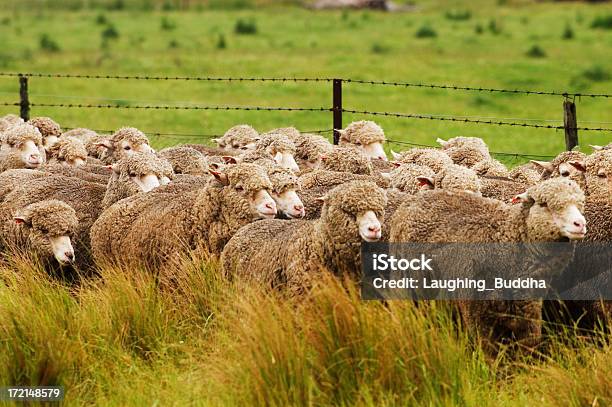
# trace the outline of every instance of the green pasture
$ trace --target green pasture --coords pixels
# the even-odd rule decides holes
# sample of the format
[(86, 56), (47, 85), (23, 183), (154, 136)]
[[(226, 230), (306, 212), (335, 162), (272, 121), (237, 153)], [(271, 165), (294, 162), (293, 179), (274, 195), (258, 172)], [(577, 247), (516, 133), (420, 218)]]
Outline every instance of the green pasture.
[[(47, 72), (103, 74), (259, 77), (333, 77), (518, 89), (567, 91), (589, 93), (612, 93), (612, 29), (604, 23), (612, 14), (612, 6), (581, 3), (478, 2), (450, 2), (420, 1), (413, 12), (387, 13), (368, 11), (311, 11), (296, 7), (259, 7), (243, 9), (199, 9), (191, 11), (91, 10), (75, 12), (4, 7), (0, 12), (0, 71)], [(331, 107), (331, 83), (269, 83), (97, 80), (31, 78), (30, 83), (31, 102), (46, 103), (267, 106), (308, 107)], [(562, 96), (536, 96), (352, 84), (344, 84), (344, 105), (347, 109), (443, 115), (477, 118), (501, 118), (534, 124), (562, 124)], [(262, 131), (291, 124), (303, 130), (328, 129), (332, 126), (331, 112), (164, 111), (121, 109), (66, 109), (35, 107), (31, 114), (52, 116), (66, 127), (82, 126), (97, 129), (113, 129), (128, 124), (152, 133), (217, 134), (238, 123), (250, 123)], [(494, 151), (552, 155), (564, 148), (563, 131), (344, 114), (344, 123), (368, 117), (381, 123), (390, 139), (431, 145), (437, 137), (468, 135), (483, 137)], [(582, 97), (576, 100), (580, 127), (612, 127), (612, 101)], [(18, 79), (0, 77), (0, 102), (15, 102), (18, 97)], [(610, 142), (611, 132), (580, 132), (581, 145)], [(154, 137), (154, 144), (160, 147), (197, 138), (163, 137)], [(0, 114), (16, 111), (16, 107), (0, 107)], [(597, 20), (604, 21), (603, 28), (592, 27)]]

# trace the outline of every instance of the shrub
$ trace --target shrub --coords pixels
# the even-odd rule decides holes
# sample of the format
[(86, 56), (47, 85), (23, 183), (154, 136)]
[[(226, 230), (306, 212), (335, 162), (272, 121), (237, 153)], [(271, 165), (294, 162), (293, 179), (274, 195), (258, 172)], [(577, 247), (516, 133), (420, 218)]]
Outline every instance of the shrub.
[(374, 43), (371, 48), (371, 52), (375, 54), (384, 54), (388, 52), (390, 50), (388, 46), (378, 43)]
[(175, 49), (180, 47), (180, 45), (178, 41), (174, 39), (170, 41), (168, 45), (168, 48)]
[(249, 35), (253, 35), (257, 33), (257, 26), (256, 21), (252, 19), (248, 20), (238, 19), (235, 25), (234, 30), (236, 34)]
[(219, 49), (223, 49), (227, 48), (227, 44), (225, 38), (226, 37), (222, 34), (220, 34), (217, 41), (216, 48)]
[(456, 21), (466, 21), (470, 19), (471, 19), (472, 15), (471, 11), (467, 10), (450, 10), (445, 13), (445, 18), (449, 20)]
[(104, 14), (99, 14), (96, 18), (96, 24), (101, 25), (105, 25), (109, 22)]
[(611, 30), (612, 28), (612, 14), (604, 16), (599, 16), (594, 19), (591, 25), (591, 28)]
[(602, 82), (610, 80), (612, 76), (606, 69), (599, 65), (595, 65), (587, 69), (582, 72), (582, 76), (587, 79), (594, 82)]
[(488, 27), (489, 31), (493, 34), (497, 35), (501, 33), (502, 32), (502, 28), (501, 25), (499, 25), (495, 19), (491, 19), (489, 22)]
[(431, 26), (427, 25), (423, 25), (417, 30), (415, 34), (416, 38), (430, 38), (437, 37), (437, 33)]
[(475, 27), (475, 33), (478, 34), (482, 34), (484, 31), (484, 29), (482, 25), (481, 24), (477, 24)]
[(531, 47), (526, 53), (527, 57), (538, 58), (542, 58), (546, 57), (546, 54), (544, 50), (540, 46), (536, 44)]
[(163, 30), (167, 31), (174, 30), (176, 27), (176, 23), (173, 21), (164, 16), (161, 20), (161, 26), (160, 24), (161, 30)]
[(41, 50), (49, 52), (58, 52), (61, 50), (59, 46), (56, 41), (52, 39), (49, 35), (45, 33), (40, 38), (40, 39), (39, 43)]
[(571, 26), (568, 23), (565, 27), (565, 28), (562, 35), (562, 39), (568, 40), (573, 39), (575, 35), (573, 30)]

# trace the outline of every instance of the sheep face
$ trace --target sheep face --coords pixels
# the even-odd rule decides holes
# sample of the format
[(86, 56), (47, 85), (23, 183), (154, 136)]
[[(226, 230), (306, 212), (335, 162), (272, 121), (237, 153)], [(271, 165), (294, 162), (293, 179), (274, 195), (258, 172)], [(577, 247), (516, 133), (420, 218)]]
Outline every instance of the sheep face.
[(367, 211), (357, 214), (356, 219), (358, 226), (359, 230), (359, 234), (364, 241), (369, 242), (375, 242), (381, 239), (382, 233), (382, 229), (381, 224), (377, 216), (374, 211)]
[(514, 201), (521, 201), (528, 212), (526, 222), (529, 241), (558, 241), (566, 239), (574, 240), (584, 238), (586, 231), (586, 221), (582, 213), (584, 209), (584, 195), (577, 184), (571, 180), (556, 178), (542, 183), (530, 188), (527, 192), (516, 197)]
[(297, 219), (305, 217), (305, 209), (303, 203), (294, 189), (287, 189), (279, 193), (273, 192), (272, 191), (271, 195), (276, 204), (277, 210), (286, 216), (291, 219)]
[(285, 151), (277, 151), (273, 153), (272, 151), (274, 160), (280, 167), (288, 169), (294, 172), (299, 172), (299, 167), (296, 162), (292, 153)]
[(58, 142), (59, 138), (58, 136), (54, 135), (49, 135), (45, 137), (43, 137), (43, 147), (44, 147), (46, 151), (48, 151)]
[(154, 153), (155, 151), (149, 146), (148, 141), (137, 142), (130, 140), (124, 140), (119, 143), (117, 150), (117, 155), (119, 159), (127, 158), (131, 157), (136, 153)]
[(25, 140), (15, 144), (9, 144), (9, 148), (13, 151), (17, 153), (21, 160), (27, 168), (38, 168), (44, 161), (44, 157), (39, 148), (32, 140)]
[(110, 166), (114, 173), (114, 177), (116, 177), (121, 181), (136, 187), (136, 192), (149, 192), (162, 185), (168, 184), (173, 176), (172, 168), (168, 161), (159, 158), (152, 154), (143, 154), (135, 153), (129, 158), (124, 159)]
[(72, 244), (71, 238), (77, 226), (78, 222), (75, 211), (71, 207), (64, 203), (59, 201), (52, 200), (50, 201), (42, 201), (28, 206), (21, 212), (16, 214), (14, 218), (15, 223), (27, 229), (28, 233), (28, 237), (33, 246), (42, 254), (52, 256), (62, 265), (66, 264), (73, 263), (75, 259), (75, 253)]
[(380, 159), (386, 161), (388, 160), (382, 144), (381, 142), (374, 142), (366, 145), (362, 145), (361, 148), (365, 155), (372, 159)]
[(583, 174), (585, 178), (587, 191), (589, 196), (596, 200), (606, 202), (611, 202), (612, 192), (612, 150), (605, 149), (597, 152), (587, 157), (583, 166), (582, 163), (570, 161), (570, 165), (577, 167), (578, 170), (585, 171)]

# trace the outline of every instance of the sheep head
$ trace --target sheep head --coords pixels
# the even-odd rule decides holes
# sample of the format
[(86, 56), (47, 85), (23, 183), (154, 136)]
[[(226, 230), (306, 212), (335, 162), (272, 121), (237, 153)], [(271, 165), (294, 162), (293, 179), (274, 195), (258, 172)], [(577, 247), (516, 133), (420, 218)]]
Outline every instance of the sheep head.
[(169, 162), (162, 158), (157, 157), (155, 154), (143, 153), (137, 153), (121, 160), (111, 166), (114, 174), (113, 178), (130, 186), (135, 190), (134, 193), (139, 192), (148, 192), (162, 185), (168, 184), (174, 175), (172, 168)]
[(66, 264), (74, 262), (75, 258), (75, 254), (72, 245), (71, 238), (78, 225), (78, 221), (75, 210), (65, 203), (57, 200), (46, 200), (29, 205), (16, 213), (14, 217), (15, 223), (28, 230), (28, 237), (34, 248), (46, 255), (51, 255), (61, 264)]
[(127, 127), (123, 127), (115, 132), (111, 138), (98, 141), (95, 145), (98, 148), (106, 150), (103, 154), (102, 160), (107, 164), (111, 164), (124, 158), (127, 158), (136, 153), (154, 153), (155, 151), (150, 147), (148, 139), (144, 133), (135, 128)]
[(373, 166), (368, 157), (361, 151), (352, 147), (340, 147), (334, 146), (331, 152), (326, 154), (321, 157), (322, 163), (321, 168), (325, 170), (344, 172), (361, 175), (372, 175), (373, 171)]
[(383, 129), (373, 121), (357, 121), (350, 124), (344, 129), (337, 130), (340, 134), (339, 144), (342, 146), (352, 146), (359, 149), (371, 159), (376, 159), (387, 160), (386, 154), (383, 148), (385, 137)]
[(48, 117), (36, 117), (29, 120), (28, 123), (32, 125), (38, 129), (42, 135), (44, 148), (48, 151), (58, 140), (62, 133), (60, 125), (52, 119)]
[(583, 215), (585, 198), (583, 193), (574, 181), (564, 178), (554, 178), (542, 182), (530, 188), (526, 192), (515, 197), (513, 202), (522, 202), (523, 210), (527, 211), (526, 218), (527, 237), (529, 241), (562, 241), (566, 239), (574, 240), (584, 238), (586, 231), (586, 221)]
[(288, 218), (293, 219), (301, 218), (305, 216), (305, 209), (303, 204), (297, 193), (300, 189), (298, 178), (291, 171), (274, 165), (273, 167), (267, 169), (268, 175), (272, 185), (271, 195), (276, 204), (278, 212)]
[(88, 154), (84, 144), (82, 141), (74, 137), (68, 136), (62, 136), (52, 147), (48, 149), (50, 163), (55, 161), (65, 166), (78, 167), (86, 164)]
[(3, 145), (3, 150), (14, 156), (27, 168), (37, 168), (46, 161), (46, 155), (42, 143), (42, 136), (39, 130), (35, 127), (29, 124), (18, 124), (12, 126), (4, 132)]

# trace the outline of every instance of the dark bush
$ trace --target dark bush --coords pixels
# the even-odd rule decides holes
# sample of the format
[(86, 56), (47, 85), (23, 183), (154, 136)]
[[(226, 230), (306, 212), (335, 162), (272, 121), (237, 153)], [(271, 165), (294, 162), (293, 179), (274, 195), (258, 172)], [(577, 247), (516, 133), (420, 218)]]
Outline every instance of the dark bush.
[(61, 50), (59, 46), (56, 41), (52, 39), (49, 35), (45, 33), (40, 38), (39, 44), (41, 50), (49, 52), (58, 52)]
[(594, 19), (591, 25), (591, 28), (611, 30), (612, 28), (612, 14), (608, 14), (610, 15), (603, 16), (599, 16)]
[(484, 31), (484, 29), (482, 25), (481, 24), (477, 24), (475, 27), (475, 33), (478, 34), (482, 34)]
[(371, 52), (375, 54), (384, 54), (388, 52), (389, 52), (390, 48), (388, 46), (378, 43), (374, 43), (371, 48)]
[(574, 32), (572, 28), (568, 23), (565, 27), (565, 28), (562, 35), (562, 39), (569, 40), (574, 38), (575, 36)]
[(584, 78), (593, 82), (602, 82), (610, 80), (612, 76), (606, 69), (599, 65), (595, 65), (587, 69), (582, 72), (582, 75)]
[(105, 15), (103, 14), (98, 14), (98, 15), (96, 18), (96, 24), (100, 25), (104, 25), (108, 23), (108, 21)]
[(216, 46), (217, 49), (225, 49), (227, 48), (227, 44), (225, 38), (226, 37), (222, 34), (220, 34), (217, 41)]
[(502, 28), (500, 24), (499, 25), (495, 19), (491, 19), (489, 22), (488, 27), (489, 31), (493, 34), (497, 35), (501, 33), (502, 32)]
[(248, 20), (238, 19), (235, 25), (234, 30), (235, 34), (249, 35), (253, 35), (257, 33), (257, 25), (254, 19), (250, 19)]
[(118, 39), (119, 37), (119, 33), (117, 29), (112, 25), (108, 25), (102, 32), (101, 35), (103, 40), (108, 41), (106, 40), (111, 40)]
[(423, 25), (417, 30), (415, 34), (416, 38), (430, 38), (437, 37), (437, 33), (431, 26), (427, 25)]
[(176, 27), (176, 23), (173, 21), (164, 16), (161, 20), (161, 24), (160, 26), (162, 30), (171, 31), (169, 30), (174, 30)]
[(168, 45), (168, 48), (173, 49), (180, 48), (180, 45), (178, 41), (174, 39), (170, 41)]
[(454, 21), (466, 21), (470, 19), (471, 19), (472, 15), (471, 11), (467, 10), (450, 10), (445, 13), (445, 15), (446, 19)]
[(536, 44), (531, 47), (526, 53), (527, 56), (533, 58), (542, 58), (546, 57), (546, 52), (540, 46)]

